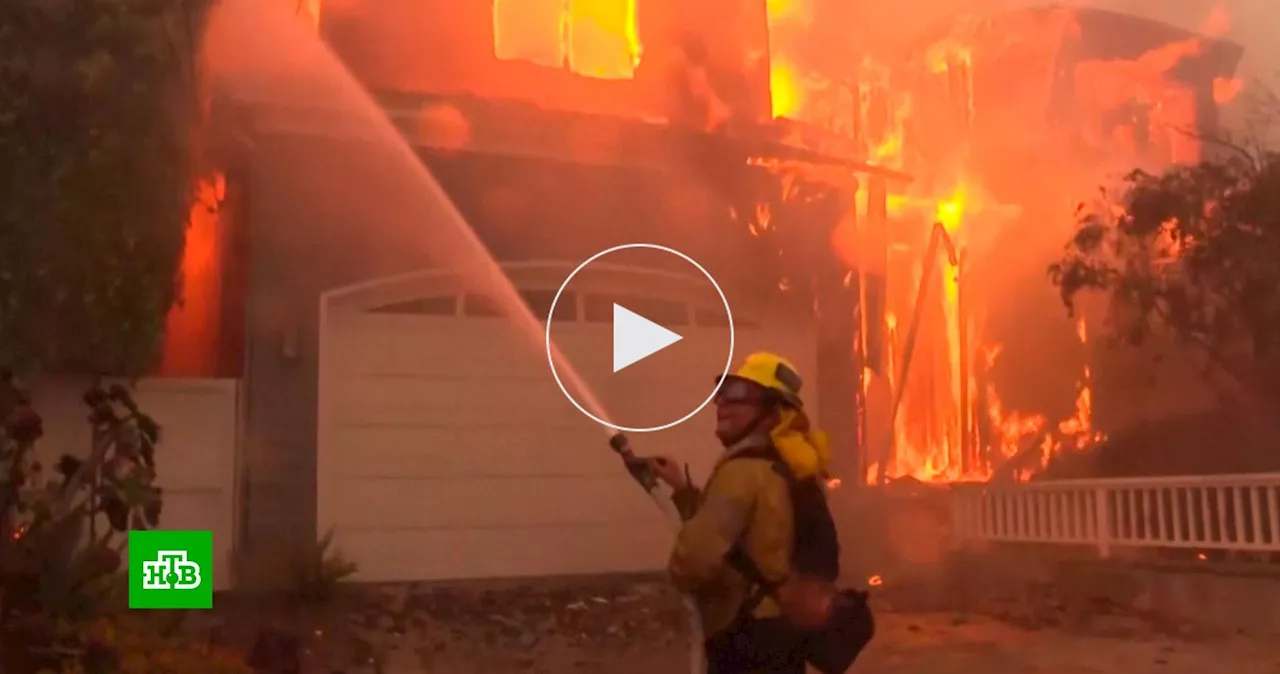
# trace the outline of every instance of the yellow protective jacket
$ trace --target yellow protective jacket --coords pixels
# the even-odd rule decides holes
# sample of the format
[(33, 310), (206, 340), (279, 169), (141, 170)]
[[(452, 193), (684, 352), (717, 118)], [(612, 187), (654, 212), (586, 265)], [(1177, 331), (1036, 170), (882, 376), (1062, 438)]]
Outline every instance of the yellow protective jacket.
[[(807, 477), (824, 469), (827, 458), (825, 436), (795, 431), (789, 415), (770, 435), (754, 435), (726, 449), (702, 492), (692, 487), (674, 493), (673, 499), (685, 520), (669, 560), (669, 573), (675, 587), (693, 597), (700, 611), (704, 636), (711, 637), (727, 628), (756, 587), (726, 563), (725, 555), (736, 542), (767, 579), (779, 582), (789, 574), (793, 535), (792, 508), (787, 480), (764, 458), (734, 458), (735, 454), (772, 443), (797, 477)], [(777, 617), (781, 611), (773, 598), (765, 598), (753, 611), (754, 618)]]

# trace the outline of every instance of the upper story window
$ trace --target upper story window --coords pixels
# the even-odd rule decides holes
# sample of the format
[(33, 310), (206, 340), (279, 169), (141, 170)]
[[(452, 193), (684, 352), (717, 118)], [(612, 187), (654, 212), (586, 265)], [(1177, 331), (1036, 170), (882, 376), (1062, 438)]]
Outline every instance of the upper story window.
[(640, 59), (641, 51), (637, 22), (636, 0), (493, 0), (494, 37), (496, 57), (505, 60), (523, 60), (554, 68), (565, 68), (578, 75), (601, 79), (632, 79)]

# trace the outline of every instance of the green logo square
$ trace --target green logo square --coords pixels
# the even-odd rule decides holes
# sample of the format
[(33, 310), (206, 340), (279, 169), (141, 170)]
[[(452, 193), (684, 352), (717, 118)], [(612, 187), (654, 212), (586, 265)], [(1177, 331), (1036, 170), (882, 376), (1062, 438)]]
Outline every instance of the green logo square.
[(128, 536), (129, 582), (128, 604), (130, 609), (211, 609), (213, 605), (213, 544), (211, 531), (129, 531)]

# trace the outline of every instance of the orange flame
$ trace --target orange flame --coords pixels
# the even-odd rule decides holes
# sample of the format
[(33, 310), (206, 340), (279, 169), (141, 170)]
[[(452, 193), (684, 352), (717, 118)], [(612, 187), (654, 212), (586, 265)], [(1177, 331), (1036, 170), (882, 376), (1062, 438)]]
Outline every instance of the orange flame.
[[(987, 290), (968, 287), (963, 257), (922, 261), (929, 236), (937, 222), (958, 252), (985, 251), (1026, 208), (1061, 198), (1075, 185), (1042, 187), (1028, 167), (1025, 179), (1018, 173), (1029, 158), (1051, 151), (1064, 154), (1058, 168), (1092, 187), (1092, 171), (1112, 160), (1149, 167), (1199, 160), (1199, 143), (1187, 131), (1198, 124), (1196, 91), (1169, 75), (1183, 60), (1203, 53), (1207, 44), (1199, 37), (1170, 42), (1132, 59), (1082, 61), (1064, 75), (1074, 81), (1077, 110), (1065, 143), (1047, 140), (1033, 122), (1025, 129), (1004, 129), (999, 121), (1020, 119), (1016, 105), (991, 113), (975, 110), (973, 66), (997, 63), (984, 44), (954, 34), (930, 46), (905, 74), (864, 56), (854, 94), (857, 139), (870, 162), (919, 173), (909, 192), (887, 196), (888, 236), (854, 219), (832, 228), (831, 245), (837, 256), (850, 267), (846, 286), (865, 270), (859, 256), (872, 238), (887, 236), (888, 264), (882, 331), (886, 342), (880, 379), (868, 368), (860, 376), (865, 400), (887, 387), (891, 399), (900, 391), (904, 397), (890, 428), (887, 402), (873, 414), (871, 403), (859, 414), (885, 422), (873, 431), (891, 439), (891, 452), (879, 456), (882, 439), (863, 437), (873, 461), (884, 461), (883, 475), (931, 481), (990, 479), (998, 470), (1023, 479), (1044, 468), (1056, 453), (1085, 449), (1105, 439), (1093, 426), (1093, 372), (1086, 362), (1075, 376), (1074, 407), (1067, 418), (1012, 408), (1002, 401), (989, 374), (1002, 348), (984, 329), (988, 298), (972, 296)], [(801, 52), (781, 50), (771, 34), (773, 115), (808, 116), (824, 97), (813, 88), (823, 83), (795, 67)], [(1062, 41), (1080, 34), (1076, 13), (1065, 9), (1032, 26), (1046, 35), (1019, 35), (1023, 42), (1042, 40), (1053, 47), (1027, 49), (1033, 60), (1046, 53), (1044, 70), (1053, 71)], [(805, 0), (768, 0), (771, 32), (810, 20)], [(1030, 105), (1048, 105), (1059, 73), (1045, 72), (1046, 83), (1031, 82), (1022, 98)], [(1221, 104), (1233, 100), (1243, 87), (1239, 80), (1222, 78), (1213, 82), (1214, 100)], [(1205, 20), (1204, 33), (1220, 36), (1230, 23), (1225, 7), (1220, 5)], [(918, 328), (927, 344), (912, 352), (913, 365), (903, 370), (905, 337)], [(922, 284), (926, 303), (918, 326), (909, 325)], [(854, 193), (857, 213), (868, 213), (867, 189)], [(755, 217), (754, 233), (771, 226), (767, 211)], [(1089, 345), (1086, 324), (1076, 325), (1082, 351)], [(991, 158), (1007, 145), (1022, 154)], [(1035, 65), (1010, 71), (1022, 78), (1035, 71)], [(881, 465), (866, 467), (868, 481), (879, 476)], [(1005, 197), (999, 202), (982, 188), (988, 185)], [(989, 128), (999, 138), (975, 137)]]
[(571, 0), (567, 2), (528, 2), (524, 0), (494, 0), (493, 5), (495, 53), (500, 60), (524, 60), (554, 68), (561, 68), (567, 63), (571, 72), (596, 79), (633, 79), (643, 53), (639, 32), (636, 0)]
[(772, 117), (799, 119), (805, 103), (805, 82), (802, 74), (789, 54), (791, 45), (782, 37), (789, 31), (805, 28), (809, 21), (809, 7), (806, 0), (765, 0), (769, 27), (770, 73), (770, 86)]

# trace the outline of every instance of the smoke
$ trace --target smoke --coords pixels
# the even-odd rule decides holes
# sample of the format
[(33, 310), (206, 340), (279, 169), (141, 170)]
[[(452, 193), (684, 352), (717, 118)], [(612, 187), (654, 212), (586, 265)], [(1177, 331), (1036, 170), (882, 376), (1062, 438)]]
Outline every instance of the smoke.
[[(1188, 30), (1207, 33), (1241, 44), (1247, 51), (1241, 74), (1247, 78), (1273, 78), (1280, 70), (1280, 44), (1271, 38), (1275, 26), (1280, 24), (1280, 4), (1270, 0), (1225, 0), (1215, 3), (1179, 3), (1162, 0), (1096, 0), (1092, 2), (1068, 3), (1073, 6), (1105, 9), (1163, 22)], [(861, 31), (873, 46), (891, 47), (903, 44), (950, 17), (964, 13), (982, 14), (1014, 9), (1044, 7), (1059, 4), (1033, 0), (920, 0), (892, 3), (857, 0), (847, 10), (851, 17), (858, 17), (858, 23), (869, 28)]]

